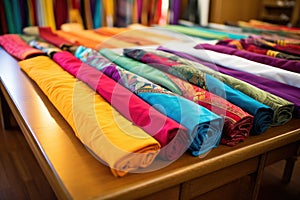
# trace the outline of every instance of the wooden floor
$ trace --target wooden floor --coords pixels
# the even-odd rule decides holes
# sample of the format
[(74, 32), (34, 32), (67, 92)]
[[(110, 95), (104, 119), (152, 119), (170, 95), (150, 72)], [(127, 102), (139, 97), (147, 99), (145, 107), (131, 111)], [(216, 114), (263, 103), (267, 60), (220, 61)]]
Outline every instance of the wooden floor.
[[(18, 128), (14, 128), (13, 130), (4, 130), (1, 125), (0, 130), (0, 200), (23, 199), (56, 199), (55, 195), (43, 174), (36, 160), (24, 137)], [(293, 178), (289, 184), (282, 184), (280, 179), (284, 165), (284, 160), (266, 168), (262, 185), (261, 191), (259, 196), (259, 200), (270, 200), (268, 199), (277, 200), (300, 200), (300, 161), (296, 162)]]

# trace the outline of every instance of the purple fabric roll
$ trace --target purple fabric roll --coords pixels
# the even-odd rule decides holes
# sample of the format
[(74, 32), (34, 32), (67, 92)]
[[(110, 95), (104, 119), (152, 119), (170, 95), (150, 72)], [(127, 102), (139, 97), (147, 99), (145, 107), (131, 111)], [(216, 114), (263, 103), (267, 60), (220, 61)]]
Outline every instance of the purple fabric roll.
[(167, 52), (172, 53), (181, 57), (204, 65), (212, 69), (239, 79), (268, 92), (278, 96), (291, 102), (294, 103), (294, 116), (299, 118), (300, 116), (300, 89), (292, 86), (271, 80), (251, 74), (246, 72), (238, 71), (227, 68), (217, 65), (213, 63), (206, 62), (185, 53), (173, 50), (161, 46), (157, 48), (159, 49), (158, 50), (166, 51)]
[(299, 73), (300, 73), (300, 62), (292, 60), (289, 60), (272, 57), (243, 50), (240, 50), (233, 48), (228, 47), (221, 45), (201, 44), (199, 44), (194, 47), (197, 49), (205, 49), (227, 54), (231, 55), (235, 55), (250, 60), (269, 65), (275, 67), (294, 72)]
[(178, 24), (178, 21), (180, 17), (180, 7), (181, 1), (179, 0), (174, 0), (170, 2), (171, 4), (172, 15), (171, 19), (170, 24)]

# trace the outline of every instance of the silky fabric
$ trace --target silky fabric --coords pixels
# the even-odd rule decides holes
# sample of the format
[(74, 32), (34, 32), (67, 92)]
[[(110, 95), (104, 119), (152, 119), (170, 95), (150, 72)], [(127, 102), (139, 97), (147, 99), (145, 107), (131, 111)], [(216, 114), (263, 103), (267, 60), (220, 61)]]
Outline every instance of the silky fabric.
[(241, 108), (245, 111), (254, 116), (254, 122), (253, 126), (251, 130), (251, 134), (260, 134), (266, 131), (270, 125), (272, 121), (273, 115), (273, 111), (270, 107), (263, 104), (250, 97), (243, 93), (238, 90), (234, 89), (227, 85), (210, 75), (202, 72), (196, 69), (191, 66), (179, 63), (167, 58), (162, 57), (156, 54), (152, 53), (139, 49), (124, 49), (124, 54), (129, 57), (136, 59), (175, 76), (198, 86), (226, 99), (230, 102), (236, 105)]
[(37, 49), (30, 47), (26, 42), (21, 39), (19, 35), (13, 34), (8, 34), (0, 36), (0, 46), (1, 46), (11, 55), (20, 60), (23, 60), (34, 56), (41, 55), (45, 54), (43, 52)]
[(285, 46), (278, 45), (274, 43), (267, 41), (262, 38), (256, 37), (251, 37), (244, 39), (247, 42), (245, 43), (251, 44), (267, 49), (275, 50), (289, 54), (297, 56), (300, 56), (300, 47), (299, 45), (289, 44), (283, 45)]
[[(147, 39), (147, 38), (142, 37), (138, 37), (133, 30), (128, 29), (128, 31), (120, 31), (120, 33), (116, 34), (112, 33), (112, 34), (105, 32), (107, 31), (108, 27), (107, 29), (105, 26), (106, 30), (103, 30), (103, 28), (98, 29), (94, 30), (97, 33), (101, 35), (109, 35), (113, 38), (119, 40), (136, 45), (136, 46), (140, 46), (153, 45), (158, 44), (158, 43), (148, 40)], [(112, 29), (117, 29), (115, 28), (109, 28)]]
[(79, 81), (65, 71), (48, 57), (41, 56), (19, 62), (22, 69), (38, 84), (41, 89), (73, 129), (75, 134), (86, 147), (98, 158), (104, 161), (111, 169), (112, 173), (116, 176), (124, 176), (126, 173), (131, 172), (141, 167), (143, 168), (149, 166), (155, 158), (159, 151), (159, 143), (139, 128), (123, 117), (110, 106), (102, 97), (98, 95), (85, 84)]
[(266, 56), (278, 58), (290, 60), (300, 60), (300, 57), (288, 54), (281, 52), (268, 49), (265, 49), (255, 45), (246, 43), (246, 41), (242, 39), (240, 40), (221, 40), (216, 43), (219, 45), (221, 45), (239, 49), (240, 50), (244, 50), (258, 54), (266, 55)]
[(267, 56), (245, 51), (232, 48), (221, 45), (201, 44), (199, 44), (194, 47), (197, 49), (205, 49), (227, 54), (231, 55), (235, 55), (250, 60), (269, 65), (275, 67), (294, 72), (300, 73), (300, 62), (283, 59), (272, 57)]
[[(173, 82), (180, 90), (182, 96), (203, 106), (210, 110), (219, 115), (224, 116), (225, 119), (221, 142), (221, 143), (226, 145), (233, 146), (240, 142), (244, 141), (248, 137), (253, 124), (253, 117), (238, 107), (232, 104), (224, 99), (217, 96), (201, 88), (194, 85), (188, 83), (176, 77), (139, 62), (126, 57), (121, 56), (109, 50), (103, 49), (101, 51), (106, 57), (111, 58), (113, 62), (118, 63), (118, 65), (124, 68), (128, 68), (128, 70), (134, 73), (139, 73), (143, 78), (147, 77), (147, 79), (155, 83), (157, 77), (164, 78), (164, 77), (168, 80)], [(81, 55), (76, 55), (82, 59), (86, 60), (87, 58), (86, 54), (82, 53)], [(149, 72), (152, 70), (157, 72), (155, 76), (149, 76)], [(160, 85), (167, 88), (165, 82), (161, 81)], [(78, 52), (81, 52), (80, 49), (77, 49)]]
[[(233, 87), (238, 87), (238, 84), (240, 89), (251, 87), (249, 90), (242, 90), (245, 92), (252, 90), (256, 90), (253, 86), (262, 89), (255, 92), (260, 94), (256, 97), (261, 97), (265, 96), (264, 92), (268, 92), (284, 99), (293, 103), (294, 105), (294, 117), (300, 117), (300, 88), (295, 87), (271, 80), (251, 74), (246, 72), (238, 71), (227, 68), (222, 67), (222, 66), (200, 60), (183, 52), (174, 51), (163, 47), (159, 47), (159, 49), (175, 54), (183, 58), (193, 61), (195, 61), (191, 63), (194, 67), (197, 65), (200, 69), (210, 74), (215, 76), (221, 80), (229, 84)], [(282, 102), (282, 107), (283, 105), (285, 109), (273, 107), (275, 110), (274, 117), (277, 117), (276, 110), (280, 110), (283, 120), (285, 117), (290, 118), (290, 114), (292, 107), (292, 105), (286, 102)], [(164, 56), (172, 58), (177, 61), (185, 63), (189, 63), (189, 62), (181, 58), (166, 54)], [(204, 67), (208, 67), (214, 70), (214, 71), (209, 70)], [(263, 102), (263, 98), (259, 98), (258, 100)], [(272, 102), (273, 101), (278, 98), (273, 98)], [(279, 103), (280, 104), (279, 100), (275, 100)], [(284, 118), (283, 113), (286, 113)], [(264, 102), (268, 105), (270, 103)], [(247, 95), (250, 95), (249, 91)], [(230, 76), (223, 75), (225, 74)], [(198, 65), (198, 63), (202, 65)]]
[(208, 32), (201, 30), (188, 27), (186, 27), (178, 25), (168, 25), (161, 27), (172, 31), (173, 31), (181, 33), (188, 35), (205, 39), (217, 40), (221, 40), (222, 39), (227, 38), (227, 35), (223, 34), (219, 34)]
[[(196, 49), (193, 48), (194, 44), (184, 44), (180, 43), (180, 51), (184, 51), (189, 54), (201, 59), (209, 62), (213, 62), (222, 66), (233, 69), (247, 72), (267, 78), (273, 80), (290, 85), (297, 87), (300, 87), (300, 74), (273, 67), (242, 58), (237, 56), (224, 54), (208, 50)], [(178, 48), (178, 43), (167, 44), (163, 46), (172, 49)]]
[[(157, 49), (165, 51), (173, 53), (172, 54), (160, 52), (160, 54), (171, 59), (175, 61), (193, 66), (199, 70), (209, 74), (215, 77), (234, 88), (239, 90), (262, 103), (267, 105), (271, 107), (274, 111), (273, 123), (272, 124), (273, 126), (285, 124), (287, 122), (292, 118), (292, 114), (294, 107), (293, 103), (272, 94), (267, 91), (273, 91), (279, 89), (274, 87), (274, 90), (270, 90), (270, 87), (265, 87), (266, 91), (264, 91), (264, 88), (260, 89), (252, 85), (250, 85), (258, 80), (258, 76), (252, 75), (251, 84), (248, 84), (244, 81), (238, 79), (218, 72), (214, 65), (210, 64), (211, 69), (201, 64), (202, 60), (199, 65), (198, 60), (194, 60), (195, 58), (188, 54), (163, 47), (160, 47)], [(296, 87), (290, 92), (290, 96), (295, 100), (294, 94), (292, 94)], [(266, 79), (263, 79), (260, 85), (264, 85)], [(195, 62), (189, 61), (182, 58), (188, 58), (186, 59), (197, 61)], [(273, 83), (277, 81), (267, 80), (267, 81), (271, 81)], [(276, 83), (285, 86), (285, 84), (280, 83)], [(293, 86), (286, 85), (290, 88)], [(243, 73), (238, 71), (237, 71), (237, 73)], [(272, 84), (269, 86), (273, 87)]]
[(101, 48), (100, 53), (112, 62), (113, 62), (125, 69), (145, 78), (159, 85), (163, 86), (170, 91), (177, 94), (181, 95), (182, 93), (179, 87), (163, 73), (161, 71), (150, 66), (134, 60), (123, 56), (116, 53), (108, 49), (102, 49)]
[[(182, 134), (182, 139), (186, 134), (186, 128), (159, 112), (141, 99), (118, 83), (101, 72), (84, 63), (68, 52), (59, 52), (54, 54), (53, 59), (63, 68), (71, 74), (86, 83), (95, 90), (126, 118), (136, 125), (140, 127), (156, 139), (161, 142), (162, 146), (166, 146), (170, 138), (174, 138), (175, 134)], [(176, 143), (177, 139), (173, 141)]]
[[(144, 78), (113, 64), (98, 53), (98, 52), (83, 47), (77, 49), (76, 54), (82, 61), (99, 70), (121, 84), (125, 87), (161, 112), (166, 114), (167, 116), (181, 124), (187, 128), (189, 135), (184, 137), (189, 139), (184, 143), (182, 143), (183, 147), (178, 149), (183, 149), (188, 147), (193, 139), (195, 137), (201, 139), (195, 139), (196, 142), (201, 141), (200, 143), (192, 144), (190, 150), (194, 156), (198, 156), (207, 152), (218, 145), (221, 135), (223, 124), (223, 119), (207, 110), (207, 109), (177, 95)], [(174, 155), (177, 159), (183, 152), (179, 152), (179, 156)], [(206, 132), (212, 133), (209, 136)], [(187, 116), (186, 113), (190, 113)]]

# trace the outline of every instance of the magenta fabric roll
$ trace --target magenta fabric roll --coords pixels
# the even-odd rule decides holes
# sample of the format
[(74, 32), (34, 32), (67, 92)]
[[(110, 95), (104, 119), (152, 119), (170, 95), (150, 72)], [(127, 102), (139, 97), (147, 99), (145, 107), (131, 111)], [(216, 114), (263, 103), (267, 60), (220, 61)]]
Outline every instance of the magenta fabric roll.
[(290, 71), (300, 73), (300, 62), (292, 60), (288, 60), (279, 58), (272, 57), (265, 55), (255, 53), (246, 51), (244, 50), (240, 50), (224, 46), (225, 45), (219, 45), (203, 44), (199, 44), (194, 47), (197, 49), (205, 49), (227, 54), (231, 55), (235, 55), (241, 57), (254, 61), (272, 66)]
[(95, 90), (113, 106), (117, 110), (125, 117), (136, 125), (140, 127), (156, 139), (160, 143), (162, 147), (160, 155), (164, 160), (172, 160), (178, 158), (188, 148), (190, 143), (187, 129), (178, 123), (159, 112), (130, 91), (98, 70), (89, 66), (78, 59), (68, 52), (63, 51), (54, 54), (53, 60), (61, 66), (61, 67), (80, 80), (86, 83)]
[(1, 46), (11, 55), (20, 60), (22, 60), (39, 55), (44, 55), (44, 52), (41, 51), (37, 49), (30, 47), (26, 42), (21, 39), (19, 35), (15, 34), (8, 34), (0, 36), (0, 46)]

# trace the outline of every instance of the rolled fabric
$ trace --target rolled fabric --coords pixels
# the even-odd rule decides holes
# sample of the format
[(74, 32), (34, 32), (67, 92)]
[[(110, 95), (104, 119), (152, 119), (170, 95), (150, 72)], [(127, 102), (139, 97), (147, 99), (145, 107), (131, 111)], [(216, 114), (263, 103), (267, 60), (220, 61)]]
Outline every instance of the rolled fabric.
[[(167, 145), (177, 134), (179, 139), (171, 142), (180, 144), (181, 138), (191, 139), (185, 137), (187, 129), (178, 123), (159, 112), (137, 96), (109, 77), (101, 72), (84, 63), (68, 52), (65, 51), (54, 54), (53, 59), (64, 69), (74, 76), (86, 83), (96, 91), (126, 118), (136, 125), (140, 127), (160, 142), (163, 147), (161, 156), (167, 158), (173, 154), (174, 149), (170, 148), (181, 148), (182, 146)], [(176, 149), (177, 153), (182, 150)], [(171, 152), (169, 155), (164, 151)]]
[(284, 46), (264, 40), (263, 38), (257, 37), (250, 37), (245, 39), (243, 40), (245, 40), (247, 44), (252, 44), (263, 48), (268, 49), (274, 50), (282, 52), (289, 54), (294, 55), (299, 57), (300, 55), (300, 47), (299, 45), (289, 44), (284, 45)]
[[(155, 82), (156, 77), (148, 76), (148, 73), (142, 73), (145, 71), (157, 70), (157, 76), (166, 77), (174, 83), (181, 91), (181, 95), (186, 98), (200, 105), (205, 107), (215, 113), (219, 115), (224, 116), (225, 121), (221, 141), (221, 143), (226, 145), (233, 146), (245, 140), (249, 136), (253, 123), (253, 116), (245, 112), (240, 108), (222, 98), (194, 85), (190, 84), (185, 81), (167, 73), (158, 70), (148, 65), (139, 62), (130, 58), (125, 57), (118, 54), (110, 50), (106, 49), (102, 49), (101, 52), (107, 57), (112, 58), (116, 57), (112, 61), (116, 63), (120, 66), (128, 69), (132, 72), (141, 74), (142, 77), (147, 77), (151, 81)], [(86, 61), (87, 61), (89, 56), (87, 55), (96, 55), (91, 52), (83, 50), (82, 52), (78, 47), (77, 52), (82, 55), (77, 56)], [(91, 63), (96, 62), (95, 59), (91, 59)], [(161, 86), (165, 87), (164, 82), (161, 82)]]
[[(171, 53), (165, 53), (160, 50), (160, 54), (171, 59), (178, 62), (193, 66), (198, 69), (213, 76), (234, 88), (239, 90), (262, 103), (267, 105), (271, 107), (274, 111), (273, 121), (272, 126), (276, 126), (284, 124), (292, 118), (293, 114), (294, 106), (293, 102), (297, 103), (296, 115), (299, 115), (299, 99), (298, 95), (299, 88), (291, 86), (261, 77), (248, 73), (239, 71), (231, 70), (231, 72), (235, 71), (235, 73), (241, 74), (241, 73), (245, 74), (250, 78), (247, 78), (247, 82), (239, 79), (240, 77), (234, 77), (222, 73), (224, 68), (216, 68), (217, 66), (222, 67), (208, 62), (203, 62), (203, 61), (184, 52), (172, 50), (164, 47), (160, 47), (157, 49), (169, 52)], [(225, 68), (227, 72), (229, 70)], [(287, 92), (290, 95), (286, 95)]]
[(61, 37), (52, 31), (50, 27), (38, 27), (40, 37), (46, 41), (58, 47), (59, 48), (63, 49), (71, 47), (73, 45), (77, 45), (79, 44), (75, 42), (77, 41), (71, 42), (70, 41), (70, 40), (65, 39)]
[(234, 55), (261, 63), (286, 70), (298, 73), (300, 73), (300, 62), (296, 61), (289, 60), (263, 55), (258, 54), (251, 52), (249, 52), (228, 47), (221, 45), (202, 44), (198, 44), (193, 48), (200, 49), (205, 49), (227, 54), (232, 55)]
[(44, 53), (48, 55), (46, 56), (52, 57), (54, 53), (61, 51), (62, 50), (46, 42), (40, 41), (35, 39), (30, 41), (29, 40), (29, 45), (44, 52)]
[(251, 134), (260, 134), (266, 131), (266, 130), (270, 125), (272, 121), (274, 112), (270, 107), (263, 104), (250, 97), (243, 93), (238, 90), (231, 88), (231, 87), (210, 75), (202, 72), (196, 69), (192, 66), (179, 63), (167, 58), (158, 55), (150, 52), (145, 51), (141, 49), (124, 49), (123, 53), (127, 56), (148, 64), (154, 67), (178, 77), (182, 79), (198, 86), (226, 99), (230, 102), (236, 105), (241, 108), (245, 111), (254, 116), (254, 122), (253, 126), (251, 130)]
[(288, 60), (300, 60), (300, 56), (298, 56), (287, 54), (286, 53), (273, 50), (267, 49), (262, 48), (253, 44), (249, 44), (245, 41), (247, 40), (240, 39), (242, 40), (221, 40), (217, 42), (218, 45), (227, 46), (227, 47), (236, 48), (240, 50), (244, 50), (258, 54), (265, 55), (269, 57), (273, 57)]
[(20, 36), (16, 34), (7, 34), (0, 36), (0, 46), (1, 46), (11, 55), (20, 60), (23, 60), (32, 57), (40, 55), (44, 55), (44, 52), (41, 51), (37, 49), (30, 47), (26, 42), (22, 40)]
[[(229, 55), (208, 50), (200, 49), (194, 49), (194, 44), (181, 44), (180, 47), (181, 51), (184, 51), (189, 54), (201, 59), (209, 62), (213, 62), (222, 66), (240, 71), (243, 71), (257, 75), (273, 80), (300, 88), (300, 74), (298, 73), (292, 72), (260, 63), (243, 58), (233, 55)], [(171, 49), (177, 47), (178, 44), (168, 44), (163, 46)]]
[(101, 49), (99, 52), (108, 59), (112, 62), (113, 62), (125, 69), (145, 78), (159, 85), (163, 85), (165, 88), (174, 93), (181, 95), (182, 93), (179, 87), (171, 80), (170, 80), (168, 76), (163, 73), (159, 70), (142, 63), (125, 57), (115, 53), (108, 49)]
[(44, 56), (41, 56), (19, 62), (22, 69), (26, 72), (28, 76), (34, 80), (56, 108), (62, 115), (72, 128), (75, 134), (93, 155), (102, 160), (108, 165), (115, 176), (124, 176), (126, 173), (131, 172), (141, 167), (146, 167), (150, 165), (158, 154), (160, 146), (158, 142), (151, 137), (142, 130), (123, 117), (108, 104), (104, 99), (85, 84), (81, 82), (65, 71), (58, 65), (49, 58)]
[[(125, 87), (161, 112), (166, 114), (167, 116), (186, 127), (188, 130), (188, 134), (184, 138), (189, 138), (181, 149), (185, 147), (189, 147), (194, 138), (201, 138), (195, 140), (197, 144), (192, 144), (190, 150), (194, 156), (198, 156), (207, 152), (218, 145), (220, 140), (223, 124), (223, 119), (207, 110), (207, 109), (179, 96), (144, 78), (122, 68), (112, 63), (97, 52), (87, 48), (82, 47), (77, 49), (76, 54), (79, 59), (101, 71)], [(207, 130), (211, 134), (207, 135)], [(174, 159), (179, 157), (175, 155)], [(202, 128), (208, 126), (210, 128)], [(189, 112), (189, 115), (184, 114)]]

